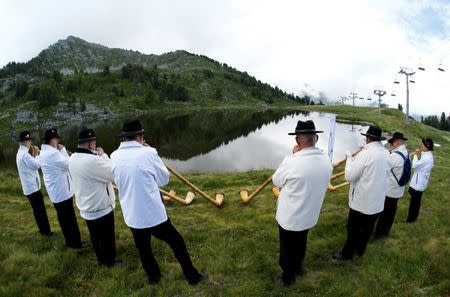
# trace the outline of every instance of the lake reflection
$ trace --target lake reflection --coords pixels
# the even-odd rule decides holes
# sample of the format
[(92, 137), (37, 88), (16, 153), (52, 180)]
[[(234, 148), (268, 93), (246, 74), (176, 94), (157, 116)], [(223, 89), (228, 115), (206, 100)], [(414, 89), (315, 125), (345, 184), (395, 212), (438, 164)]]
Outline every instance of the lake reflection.
[[(326, 132), (319, 135), (318, 147), (327, 152), (329, 125), (329, 114), (313, 112), (306, 112), (279, 110), (267, 110), (263, 111), (247, 110), (231, 110), (211, 111), (199, 110), (187, 112), (183, 111), (146, 114), (138, 117), (143, 123), (145, 131), (145, 137), (148, 143), (158, 149), (160, 155), (166, 162), (182, 172), (222, 172), (245, 171), (253, 169), (276, 169), (286, 154), (290, 154), (295, 141), (294, 137), (286, 134), (293, 131), (298, 120), (313, 119), (317, 129)], [(367, 129), (359, 125), (350, 125), (337, 123), (335, 146), (333, 160), (337, 161), (343, 158), (346, 150), (355, 151), (363, 142), (363, 136), (359, 134)], [(103, 147), (108, 154), (118, 147), (120, 141), (114, 136), (120, 131), (124, 120), (100, 121), (83, 125), (96, 129), (98, 145)], [(2, 138), (0, 142), (0, 166), (15, 167), (15, 155), (17, 147), (10, 139)], [(74, 150), (78, 132), (83, 124), (67, 128), (59, 128), (63, 137), (62, 141), (69, 149)], [(34, 139), (40, 139), (44, 129), (32, 132)]]
[[(329, 126), (329, 115), (322, 113), (312, 112), (310, 113), (298, 113), (286, 115), (280, 120), (274, 121), (266, 124), (247, 135), (239, 137), (232, 141), (221, 145), (208, 153), (195, 156), (187, 160), (179, 160), (168, 158), (164, 158), (166, 162), (183, 172), (209, 172), (220, 171), (224, 172), (241, 171), (264, 169), (276, 169), (285, 156), (291, 154), (292, 148), (295, 144), (294, 136), (288, 135), (288, 132), (292, 132), (295, 128), (297, 121), (311, 119), (315, 122), (316, 128), (325, 132), (319, 135), (319, 139), (317, 146), (327, 154)], [(363, 145), (364, 137), (359, 133), (364, 132), (368, 129), (360, 125), (350, 125), (337, 123), (335, 145), (333, 157), (333, 161), (344, 159), (346, 150), (353, 152)]]

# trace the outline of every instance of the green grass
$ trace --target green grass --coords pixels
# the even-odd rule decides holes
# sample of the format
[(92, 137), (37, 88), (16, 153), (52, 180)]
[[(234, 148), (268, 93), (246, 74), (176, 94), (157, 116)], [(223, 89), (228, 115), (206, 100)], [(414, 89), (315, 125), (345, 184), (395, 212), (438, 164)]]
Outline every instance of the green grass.
[[(278, 265), (278, 232), (274, 216), (276, 204), (268, 187), (247, 206), (240, 204), (238, 192), (241, 188), (255, 189), (272, 171), (255, 171), (231, 174), (192, 174), (187, 177), (207, 193), (224, 192), (226, 196), (223, 208), (219, 210), (198, 196), (191, 206), (182, 206), (173, 202), (167, 205), (169, 216), (184, 238), (196, 266), (209, 274), (208, 280), (192, 288), (184, 280), (181, 270), (168, 246), (157, 240), (153, 240), (153, 250), (162, 270), (164, 280), (157, 286), (148, 286), (130, 231), (124, 224), (120, 208), (116, 209), (116, 233), (118, 257), (126, 262), (126, 267), (109, 269), (99, 267), (92, 249), (77, 252), (65, 249), (53, 206), (46, 197), (47, 210), (55, 236), (49, 240), (38, 235), (27, 199), (22, 196), (17, 172), (0, 170), (0, 296), (7, 296), (445, 296), (450, 293), (450, 276), (449, 181), (450, 164), (449, 134), (417, 124), (406, 126), (401, 123), (401, 115), (391, 111), (378, 122), (372, 109), (346, 109), (342, 117), (338, 108), (339, 117), (377, 122), (386, 130), (392, 132), (398, 124), (409, 138), (408, 145), (410, 150), (418, 144), (420, 136), (430, 135), (443, 146), (435, 150), (435, 167), (432, 173), (429, 187), (425, 192), (418, 222), (414, 224), (405, 224), (409, 200), (407, 195), (400, 201), (395, 223), (388, 239), (369, 244), (365, 257), (355, 259), (352, 263), (334, 264), (330, 258), (331, 252), (342, 248), (346, 235), (347, 189), (327, 193), (318, 224), (310, 231), (307, 252), (304, 264), (308, 272), (290, 288), (284, 288), (273, 280), (281, 274)], [(187, 189), (172, 176), (170, 186), (183, 196)], [(85, 223), (79, 218), (83, 240), (89, 240)]]

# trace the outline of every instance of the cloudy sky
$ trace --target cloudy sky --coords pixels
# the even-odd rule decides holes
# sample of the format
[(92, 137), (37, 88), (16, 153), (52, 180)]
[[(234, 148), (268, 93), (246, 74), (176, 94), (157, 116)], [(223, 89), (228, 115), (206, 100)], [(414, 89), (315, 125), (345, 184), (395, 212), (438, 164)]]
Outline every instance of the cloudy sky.
[[(400, 66), (406, 66), (416, 70), (421, 64), (427, 71), (418, 71), (413, 79), (417, 82), (411, 86), (410, 107), (413, 114), (450, 113), (450, 1), (365, 0), (353, 1), (295, 1), (207, 0), (123, 1), (114, 0), (102, 1), (42, 1), (0, 0), (0, 67), (11, 61), (27, 61), (54, 42), (72, 35), (103, 45), (137, 50), (141, 52), (158, 54), (178, 49), (203, 54), (247, 72), (266, 82), (299, 95), (305, 92), (318, 96), (323, 95), (332, 100), (356, 91), (360, 96), (374, 98), (372, 92), (375, 87), (383, 87), (387, 92), (384, 101), (394, 108), (399, 102), (405, 106), (406, 91), (405, 77), (397, 75)], [(440, 63), (446, 72), (436, 70)], [(399, 85), (392, 84), (396, 78), (400, 81)], [(358, 105), (369, 102), (358, 100)]]

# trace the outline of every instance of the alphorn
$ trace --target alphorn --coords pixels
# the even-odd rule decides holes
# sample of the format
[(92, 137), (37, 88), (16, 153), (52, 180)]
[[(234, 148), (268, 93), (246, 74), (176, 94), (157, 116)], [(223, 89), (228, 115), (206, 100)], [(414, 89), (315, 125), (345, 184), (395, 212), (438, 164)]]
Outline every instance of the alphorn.
[(196, 193), (200, 195), (216, 206), (220, 208), (223, 202), (224, 198), (224, 194), (222, 193), (216, 193), (215, 198), (215, 199), (208, 195), (208, 194), (201, 190), (193, 184), (186, 178), (179, 173), (173, 168), (166, 164), (165, 165), (170, 172), (179, 179)]
[[(328, 186), (327, 185), (327, 189), (330, 193), (331, 192), (335, 191), (350, 184), (349, 182), (344, 182), (335, 186), (333, 186), (330, 182)], [(345, 171), (342, 171), (331, 176), (330, 179), (331, 180), (332, 180), (336, 179), (345, 175)], [(346, 163), (347, 158), (344, 159), (332, 165), (333, 167), (334, 168), (335, 168), (344, 163), (345, 161)], [(352, 157), (355, 156), (362, 151), (362, 147), (352, 154)]]
[(272, 181), (272, 176), (271, 176), (265, 180), (251, 195), (248, 195), (248, 191), (246, 190), (242, 190), (239, 192), (241, 199), (244, 203), (245, 204), (247, 204), (257, 195)]
[[(342, 164), (346, 162), (347, 158), (347, 157), (342, 160), (338, 162), (333, 164), (333, 166), (332, 164), (333, 168), (337, 167)], [(352, 154), (352, 158), (353, 157), (362, 151), (362, 148), (359, 149), (355, 152)]]

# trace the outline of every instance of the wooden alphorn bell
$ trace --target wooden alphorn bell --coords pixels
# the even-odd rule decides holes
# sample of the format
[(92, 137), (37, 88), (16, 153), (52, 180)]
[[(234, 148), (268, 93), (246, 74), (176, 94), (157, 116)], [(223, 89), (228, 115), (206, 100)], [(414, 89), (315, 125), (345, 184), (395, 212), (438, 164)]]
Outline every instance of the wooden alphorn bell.
[(272, 181), (272, 176), (271, 176), (265, 180), (251, 195), (248, 195), (248, 191), (246, 190), (241, 190), (239, 193), (240, 197), (244, 204), (247, 204), (257, 195)]

